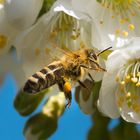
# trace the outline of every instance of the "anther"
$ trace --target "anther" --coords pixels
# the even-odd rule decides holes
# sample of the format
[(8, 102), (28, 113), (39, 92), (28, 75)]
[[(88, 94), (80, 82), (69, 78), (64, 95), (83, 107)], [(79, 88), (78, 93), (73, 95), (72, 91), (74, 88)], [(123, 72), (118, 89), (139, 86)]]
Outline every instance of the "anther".
[(136, 27), (132, 24), (129, 24), (128, 27), (129, 30), (134, 30), (135, 28)]
[(125, 85), (125, 81), (121, 81), (120, 83), (121, 85)]
[(122, 31), (122, 35), (125, 37), (127, 37), (129, 33), (126, 31)]
[(132, 79), (131, 77), (131, 80), (133, 83), (137, 83), (138, 79), (137, 77), (133, 77)]

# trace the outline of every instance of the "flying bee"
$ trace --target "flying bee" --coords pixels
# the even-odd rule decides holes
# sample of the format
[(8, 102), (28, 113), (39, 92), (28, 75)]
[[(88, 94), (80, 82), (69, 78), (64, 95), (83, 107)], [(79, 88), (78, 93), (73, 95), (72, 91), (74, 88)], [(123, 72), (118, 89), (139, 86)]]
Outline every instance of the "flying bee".
[(68, 102), (66, 106), (70, 107), (72, 98), (71, 91), (71, 82), (75, 83), (77, 82), (82, 86), (85, 88), (87, 87), (82, 83), (81, 79), (87, 75), (93, 80), (93, 79), (90, 73), (89, 72), (90, 70), (101, 71), (105, 71), (105, 69), (100, 66), (99, 61), (99, 55), (105, 51), (111, 48), (112, 47), (110, 47), (106, 49), (98, 53), (97, 53), (92, 49), (83, 48), (73, 52), (67, 53), (57, 61), (54, 61), (47, 66), (42, 69), (34, 74), (30, 77), (29, 77), (24, 86), (23, 89), (24, 92), (35, 94), (56, 84), (57, 84), (60, 90), (64, 92), (65, 96), (65, 97)]

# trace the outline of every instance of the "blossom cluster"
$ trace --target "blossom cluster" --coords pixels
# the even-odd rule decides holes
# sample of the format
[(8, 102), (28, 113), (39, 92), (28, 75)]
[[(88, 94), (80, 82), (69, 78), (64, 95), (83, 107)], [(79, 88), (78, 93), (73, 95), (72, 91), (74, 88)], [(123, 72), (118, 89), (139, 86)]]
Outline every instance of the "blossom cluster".
[[(0, 73), (0, 81), (9, 71), (14, 74), (18, 84), (22, 87), (28, 76), (29, 76), (59, 57), (58, 48), (65, 50), (76, 50), (85, 46), (100, 51), (112, 46), (112, 50), (109, 54), (106, 61), (105, 59), (102, 65), (106, 66), (106, 72), (96, 74), (96, 70), (92, 75), (95, 81), (103, 80), (102, 81), (98, 102), (98, 108), (103, 114), (112, 118), (116, 118), (121, 115), (128, 122), (140, 123), (140, 37), (139, 39), (140, 33), (140, 0), (66, 0), (56, 0), (50, 9), (40, 17), (38, 18), (39, 13), (43, 4), (43, 0), (0, 0), (0, 66), (1, 64)], [(86, 113), (93, 112), (88, 105), (92, 103), (87, 103), (83, 99), (81, 94), (79, 101), (81, 108), (83, 107)], [(15, 61), (15, 56), (11, 53), (14, 47), (19, 61)], [(55, 51), (53, 57), (50, 52), (53, 48)], [(89, 102), (93, 102), (90, 97)]]

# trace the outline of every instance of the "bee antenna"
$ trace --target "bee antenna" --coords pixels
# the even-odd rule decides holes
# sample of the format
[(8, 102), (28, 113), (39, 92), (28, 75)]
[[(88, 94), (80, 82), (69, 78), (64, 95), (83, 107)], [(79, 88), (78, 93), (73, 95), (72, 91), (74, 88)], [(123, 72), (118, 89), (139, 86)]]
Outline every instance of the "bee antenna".
[(108, 50), (112, 48), (113, 47), (107, 47), (109, 48), (105, 49), (97, 54), (97, 56), (98, 56)]

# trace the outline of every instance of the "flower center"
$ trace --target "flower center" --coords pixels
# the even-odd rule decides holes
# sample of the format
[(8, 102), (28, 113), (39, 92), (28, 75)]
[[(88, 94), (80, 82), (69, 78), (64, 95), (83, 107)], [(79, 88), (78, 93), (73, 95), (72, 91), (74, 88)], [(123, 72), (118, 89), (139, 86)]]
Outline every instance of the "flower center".
[(66, 46), (69, 45), (71, 41), (77, 41), (79, 38), (81, 34), (81, 29), (79, 21), (75, 18), (64, 13), (65, 12), (61, 12), (59, 13), (55, 16), (53, 17), (56, 19), (53, 19), (55, 24), (52, 24), (51, 27), (51, 31), (50, 38), (52, 39), (56, 39), (60, 41), (59, 43), (63, 49), (65, 49), (71, 46)]
[[(109, 8), (117, 12), (122, 12), (122, 10), (127, 10), (133, 6), (136, 5), (134, 6), (138, 6), (140, 4), (139, 1), (140, 0), (101, 0), (101, 2), (99, 3), (103, 4), (101, 5), (107, 8)], [(121, 9), (124, 8), (126, 9)]]
[[(106, 9), (107, 10), (110, 12), (111, 17), (109, 17), (113, 20), (116, 19), (118, 23), (119, 27), (116, 28), (114, 32), (114, 34), (118, 36), (118, 35), (124, 37), (128, 37), (129, 33), (130, 33), (135, 30), (135, 25), (132, 23), (134, 22), (133, 17), (137, 16), (139, 15), (140, 7), (140, 0), (100, 0), (99, 2), (102, 6), (104, 9), (105, 7), (104, 11), (104, 13)], [(105, 21), (102, 16), (102, 20), (101, 18), (99, 22), (102, 26), (103, 25)]]
[(61, 12), (59, 12), (54, 15), (53, 15), (47, 24), (47, 27), (44, 33), (44, 36), (43, 36), (45, 47), (44, 45), (43, 51), (41, 51), (42, 48), (36, 48), (34, 52), (35, 56), (41, 56), (39, 55), (45, 52), (45, 56), (48, 55), (52, 56), (55, 60), (57, 57), (54, 57), (52, 52), (55, 50), (58, 50), (58, 52), (66, 53), (72, 51), (74, 51), (80, 48), (85, 48), (86, 46), (91, 47), (91, 45), (92, 45), (90, 40), (91, 34), (91, 26), (90, 22), (88, 22), (82, 19), (80, 19), (74, 16), (75, 17), (65, 14), (67, 13)]
[(140, 112), (140, 60), (133, 60), (135, 61), (131, 61), (127, 64), (122, 67), (118, 73), (116, 77), (116, 81), (118, 82), (119, 86), (119, 92), (117, 94), (118, 99), (118, 103), (119, 107), (122, 107), (123, 104), (126, 103), (128, 107), (129, 108), (133, 109), (136, 112)]
[(8, 39), (5, 35), (1, 35), (0, 33), (0, 49), (2, 49), (6, 46)]

